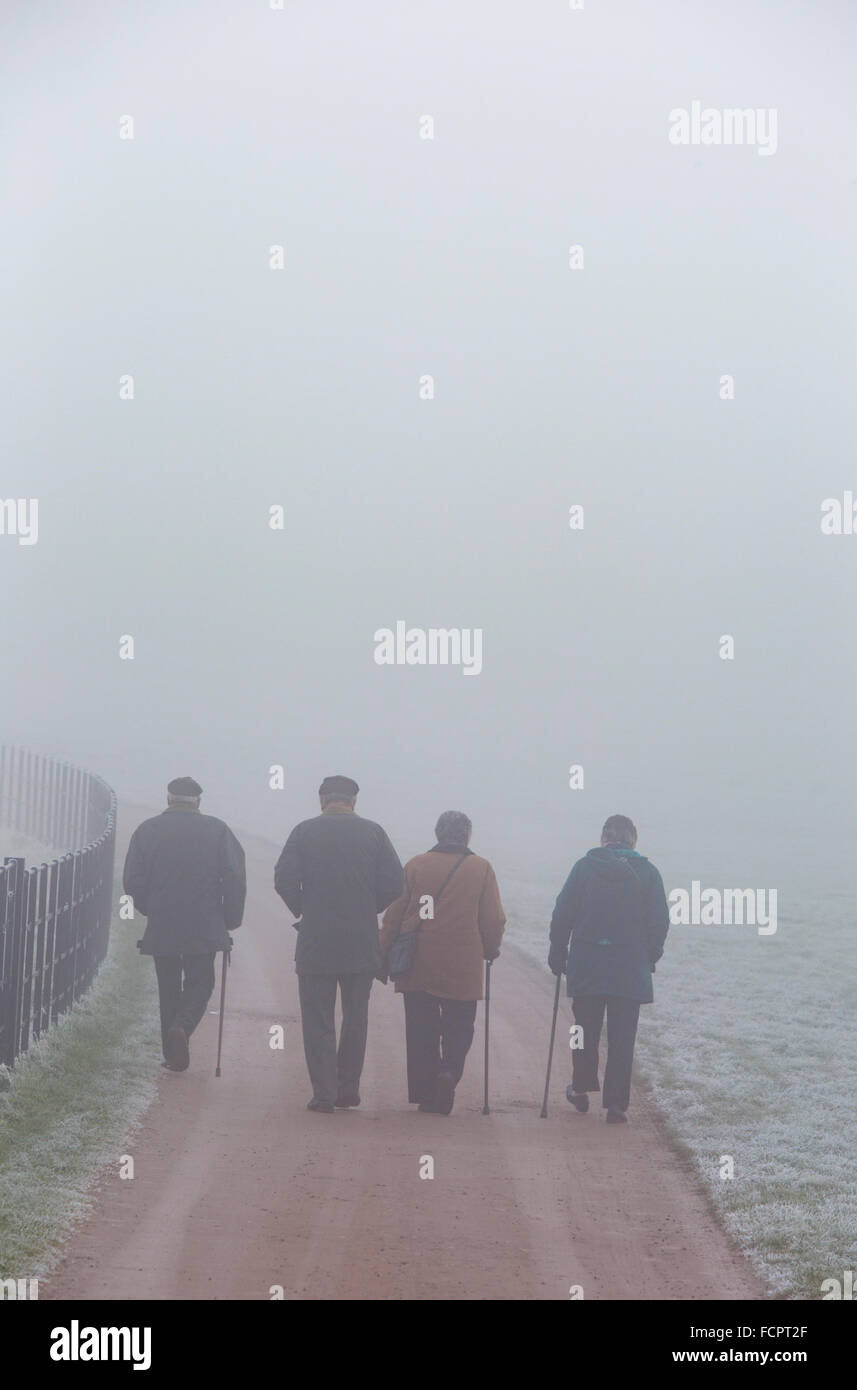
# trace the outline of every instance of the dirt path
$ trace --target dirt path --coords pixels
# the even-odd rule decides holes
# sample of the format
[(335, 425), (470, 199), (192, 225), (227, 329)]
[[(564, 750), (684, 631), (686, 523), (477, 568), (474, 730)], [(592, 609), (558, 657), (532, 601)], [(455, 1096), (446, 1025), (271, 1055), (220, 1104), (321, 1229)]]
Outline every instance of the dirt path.
[[(271, 888), (275, 850), (263, 842), (246, 839), (249, 888), (245, 925), (237, 935), (227, 1003), (223, 1075), (214, 1079), (217, 1017), (210, 1012), (193, 1037), (190, 1071), (160, 1074), (159, 1093), (132, 1145), (136, 1177), (104, 1180), (92, 1216), (78, 1229), (59, 1268), (39, 1289), (46, 1299), (268, 1299), (279, 1284), (286, 1299), (568, 1299), (571, 1285), (581, 1285), (586, 1299), (750, 1299), (765, 1296), (748, 1267), (731, 1247), (675, 1156), (664, 1144), (650, 1103), (636, 1091), (628, 1127), (606, 1127), (598, 1109), (580, 1117), (566, 1102), (568, 1019), (561, 1013), (548, 1120), (538, 1120), (552, 1002), (552, 978), (509, 946), (494, 969), (492, 984), (492, 1115), (482, 1116), (482, 1018), (451, 1118), (420, 1114), (406, 1104), (402, 1004), (389, 987), (374, 986), (361, 1109), (324, 1116), (304, 1110), (310, 1094), (302, 1051), (290, 918)], [(128, 808), (123, 816), (123, 840), (144, 813)], [(285, 1048), (271, 1050), (269, 1029), (284, 1027)], [(434, 1158), (434, 1179), (420, 1179), (421, 1158)]]

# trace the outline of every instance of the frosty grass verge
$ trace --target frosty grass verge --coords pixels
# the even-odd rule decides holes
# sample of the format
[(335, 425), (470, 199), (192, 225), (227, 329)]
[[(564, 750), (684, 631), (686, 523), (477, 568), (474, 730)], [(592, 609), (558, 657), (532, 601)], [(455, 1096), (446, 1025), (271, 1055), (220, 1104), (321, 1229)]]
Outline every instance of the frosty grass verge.
[[(0, 1278), (44, 1278), (58, 1259), (62, 1241), (91, 1207), (94, 1183), (107, 1164), (116, 1164), (137, 1122), (155, 1094), (159, 1056), (156, 994), (152, 972), (137, 950), (134, 924), (113, 918), (108, 955), (91, 989), (63, 1020), (9, 1070), (0, 1067)], [(17, 839), (10, 849), (10, 835), (3, 835), (3, 854), (24, 854), (28, 862), (39, 861), (46, 852)]]

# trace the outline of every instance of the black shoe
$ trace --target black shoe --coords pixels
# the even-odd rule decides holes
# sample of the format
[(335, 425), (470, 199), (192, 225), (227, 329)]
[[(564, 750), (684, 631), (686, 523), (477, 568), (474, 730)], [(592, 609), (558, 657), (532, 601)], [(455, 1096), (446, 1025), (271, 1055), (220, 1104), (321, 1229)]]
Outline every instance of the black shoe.
[(434, 1106), (436, 1113), (447, 1115), (451, 1113), (454, 1104), (455, 1082), (451, 1074), (442, 1070), (438, 1075), (436, 1082)]
[(418, 1104), (418, 1111), (422, 1113), (440, 1113), (433, 1102), (425, 1101)]
[(308, 1110), (323, 1113), (334, 1113), (335, 1107), (332, 1103), (314, 1098), (308, 1102), (306, 1107)]
[(608, 1107), (606, 1117), (606, 1123), (611, 1124), (623, 1124), (628, 1122), (626, 1113), (616, 1107)]
[(568, 1101), (575, 1107), (578, 1112), (583, 1113), (588, 1112), (589, 1106), (589, 1098), (587, 1092), (580, 1093), (574, 1092), (573, 1088), (570, 1084), (566, 1089), (566, 1096)]
[(362, 1101), (358, 1092), (352, 1093), (342, 1093), (338, 1095), (335, 1104), (335, 1108), (351, 1108), (359, 1106)]
[(180, 1071), (186, 1070), (190, 1062), (188, 1039), (186, 1032), (181, 1026), (177, 1025), (169, 1029), (167, 1036), (168, 1063), (173, 1070)]

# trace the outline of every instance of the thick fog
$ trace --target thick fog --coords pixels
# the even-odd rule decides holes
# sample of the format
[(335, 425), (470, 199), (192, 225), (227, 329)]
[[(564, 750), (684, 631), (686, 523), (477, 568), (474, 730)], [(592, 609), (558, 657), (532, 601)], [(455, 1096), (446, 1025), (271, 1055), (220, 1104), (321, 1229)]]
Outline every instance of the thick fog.
[[(2, 739), (66, 757), (104, 775), (124, 800), (159, 808), (169, 778), (189, 773), (204, 785), (203, 810), (276, 841), (316, 809), (321, 777), (344, 772), (362, 786), (357, 811), (383, 823), (403, 857), (430, 846), (436, 814), (451, 807), (472, 815), (475, 847), (508, 873), (543, 875), (554, 887), (611, 813), (629, 814), (668, 881), (711, 872), (730, 884), (849, 883), (854, 831), (855, 594), (857, 535), (823, 533), (823, 502), (857, 492), (854, 413), (857, 208), (853, 9), (847, 2), (621, 3), (295, 3), (7, 4), (4, 8), (3, 458), (0, 499), (39, 500), (35, 544), (6, 519), (0, 539)], [(375, 633), (397, 626), (482, 631), (481, 665), (377, 664)], [(670, 114), (693, 104), (777, 114), (755, 143), (674, 144)]]

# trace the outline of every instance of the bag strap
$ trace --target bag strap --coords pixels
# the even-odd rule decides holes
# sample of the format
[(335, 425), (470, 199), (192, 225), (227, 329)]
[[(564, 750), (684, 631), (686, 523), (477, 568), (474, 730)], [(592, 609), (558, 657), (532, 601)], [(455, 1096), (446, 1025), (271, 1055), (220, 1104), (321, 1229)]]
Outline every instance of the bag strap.
[[(433, 897), (434, 904), (436, 905), (442, 893), (465, 858), (469, 857), (469, 853), (464, 853), (455, 864), (447, 876), (438, 892)], [(405, 935), (416, 934), (421, 930), (419, 920), (410, 933)], [(402, 935), (402, 928), (403, 924), (401, 924), (390, 946)], [(407, 885), (410, 893), (411, 885)]]
[(470, 856), (465, 852), (453, 867), (441, 886), (440, 890), (434, 895), (434, 904), (436, 905), (439, 900), (441, 895), (455, 873), (465, 858)]

